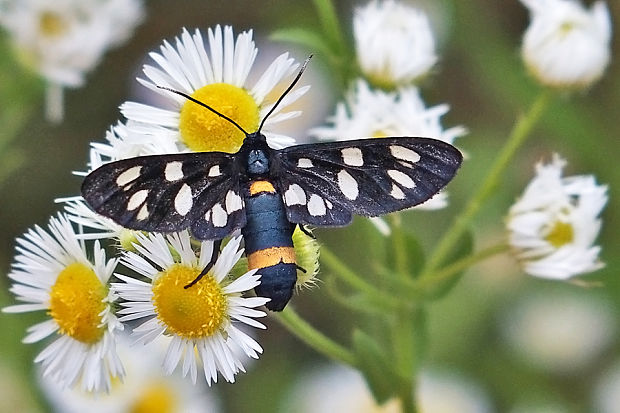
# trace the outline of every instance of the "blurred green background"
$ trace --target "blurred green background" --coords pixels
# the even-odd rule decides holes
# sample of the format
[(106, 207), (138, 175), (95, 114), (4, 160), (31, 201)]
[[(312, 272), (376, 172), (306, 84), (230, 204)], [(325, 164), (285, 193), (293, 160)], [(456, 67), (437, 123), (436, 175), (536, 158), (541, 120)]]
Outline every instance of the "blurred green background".
[[(620, 360), (620, 337), (616, 334), (620, 317), (620, 202), (615, 189), (620, 182), (618, 159), (620, 152), (620, 66), (615, 59), (604, 77), (590, 91), (557, 99), (546, 114), (504, 178), (501, 186), (475, 222), (476, 245), (483, 246), (502, 239), (505, 212), (533, 175), (535, 163), (557, 152), (568, 160), (566, 175), (595, 174), (599, 183), (609, 184), (610, 200), (603, 214), (603, 226), (599, 241), (605, 268), (583, 279), (601, 283), (587, 288), (535, 279), (520, 272), (515, 262), (506, 257), (494, 259), (469, 271), (451, 292), (430, 307), (427, 366), (460, 372), (474, 380), (487, 393), (496, 412), (509, 411), (524, 400), (552, 402), (574, 412), (591, 411), (596, 382), (612, 364)], [(12, 303), (7, 276), (14, 252), (14, 239), (35, 224), (43, 225), (59, 209), (53, 199), (78, 194), (81, 180), (70, 171), (84, 170), (90, 141), (102, 141), (107, 128), (121, 117), (117, 108), (124, 100), (139, 100), (140, 87), (135, 80), (148, 52), (180, 33), (181, 27), (206, 29), (217, 24), (232, 24), (236, 33), (253, 27), (260, 55), (268, 47), (273, 54), (292, 49), (289, 44), (269, 42), (268, 36), (275, 29), (297, 25), (312, 26), (317, 20), (311, 1), (180, 1), (148, 0), (146, 20), (125, 45), (106, 54), (83, 88), (66, 91), (65, 121), (54, 126), (43, 119), (43, 84), (33, 75), (24, 72), (15, 61), (4, 37), (0, 48), (0, 137), (16, 135), (12, 146), (2, 146), (4, 164), (0, 166), (0, 231), (1, 306)], [(510, 130), (517, 115), (526, 109), (540, 88), (525, 72), (519, 54), (520, 39), (528, 23), (527, 11), (518, 1), (468, 0), (426, 2), (439, 13), (432, 24), (437, 36), (440, 60), (421, 91), (428, 106), (449, 103), (451, 110), (443, 119), (444, 128), (463, 124), (470, 133), (456, 142), (470, 156), (450, 188), (451, 206), (439, 212), (405, 212), (406, 228), (430, 248), (469, 194), (475, 189)], [(506, 341), (503, 324), (515, 306), (534, 294), (545, 297), (575, 296), (604, 306), (612, 316), (611, 342), (586, 364), (566, 371), (555, 371), (528, 359)], [(297, 377), (325, 360), (282, 328), (275, 320), (267, 320), (269, 329), (257, 334), (265, 354), (235, 384), (219, 383), (212, 389), (220, 395), (224, 412), (275, 411), (281, 404)], [(26, 328), (44, 315), (0, 315), (0, 411), (45, 411), (49, 408), (28, 384), (33, 381), (32, 358), (43, 346), (20, 344)], [(362, 274), (370, 272), (373, 257), (383, 255), (384, 243), (367, 221), (358, 218), (350, 228), (317, 230), (318, 239)], [(297, 295), (292, 301), (299, 312), (318, 328), (343, 343), (348, 343), (351, 325), (344, 310), (319, 288)], [(314, 87), (304, 112), (331, 113), (335, 97), (327, 94), (328, 87)], [(344, 31), (350, 35), (352, 8), (362, 2), (336, 1)], [(329, 82), (319, 55), (311, 64), (306, 82)], [(617, 23), (620, 14), (620, 1), (607, 2)], [(616, 26), (612, 55), (619, 56), (620, 44)], [(294, 54), (300, 60), (310, 51), (295, 49)], [(319, 274), (323, 280), (330, 278), (329, 270)], [(306, 137), (301, 127), (295, 133)]]

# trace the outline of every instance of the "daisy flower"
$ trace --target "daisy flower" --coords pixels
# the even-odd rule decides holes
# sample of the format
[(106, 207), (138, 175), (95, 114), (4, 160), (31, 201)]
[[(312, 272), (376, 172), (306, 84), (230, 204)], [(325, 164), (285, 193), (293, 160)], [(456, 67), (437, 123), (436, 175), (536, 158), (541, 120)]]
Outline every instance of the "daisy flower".
[(388, 0), (384, 1), (371, 1), (366, 6), (356, 9), (353, 21), (353, 27), (357, 59), (362, 72), (374, 85), (391, 88), (409, 84), (427, 73), (437, 61), (434, 38), (427, 16), (424, 12), (396, 1)]
[(117, 263), (116, 259), (107, 260), (104, 250), (95, 241), (92, 252), (94, 259), (92, 263), (87, 259), (84, 243), (78, 240), (71, 223), (64, 215), (60, 214), (55, 218), (50, 218), (49, 233), (38, 226), (30, 230), (21, 238), (17, 239), (17, 254), (9, 276), (15, 282), (10, 289), (22, 303), (4, 308), (4, 312), (15, 313), (45, 310), (50, 319), (29, 328), (27, 336), (22, 340), (26, 343), (37, 342), (53, 334), (57, 338), (35, 358), (35, 362), (42, 364), (43, 375), (48, 376), (63, 386), (73, 386), (79, 382), (82, 390), (89, 391), (109, 390), (111, 377), (123, 377), (124, 371), (115, 349), (115, 337), (123, 327), (112, 312), (111, 306), (116, 297), (108, 290), (107, 283)]
[[(218, 27), (209, 29), (207, 39), (208, 53), (201, 33), (198, 29), (192, 34), (185, 29), (173, 45), (166, 41), (160, 48), (160, 53), (153, 52), (149, 55), (158, 66), (144, 65), (144, 73), (147, 79), (137, 79), (145, 86), (169, 99), (169, 108), (158, 107), (128, 101), (120, 107), (125, 118), (138, 123), (128, 124), (129, 128), (141, 127), (143, 132), (154, 136), (165, 134), (177, 145), (177, 151), (221, 151), (233, 153), (239, 149), (245, 136), (235, 126), (206, 109), (180, 96), (157, 87), (167, 87), (187, 94), (198, 100), (207, 104), (232, 119), (248, 132), (257, 130), (260, 122), (275, 102), (277, 88), (281, 82), (294, 73), (298, 65), (285, 53), (276, 58), (252, 86), (248, 79), (258, 52), (252, 39), (252, 31), (246, 31), (234, 38), (232, 26)], [(281, 148), (295, 142), (292, 138), (276, 134), (273, 129), (279, 122), (299, 116), (300, 111), (282, 112), (284, 108), (306, 93), (309, 86), (298, 88), (287, 95), (271, 117), (266, 120), (263, 131), (270, 145), (275, 148)]]
[(4, 0), (0, 4), (0, 24), (9, 34), (18, 57), (25, 66), (38, 73), (48, 82), (47, 105), (48, 116), (51, 120), (58, 121), (62, 119), (62, 87), (76, 88), (83, 85), (86, 73), (94, 68), (108, 49), (125, 41), (144, 15), (142, 2), (137, 0)]
[(186, 381), (178, 374), (163, 376), (161, 369), (161, 360), (166, 353), (167, 340), (161, 340), (147, 351), (135, 346), (131, 346), (129, 337), (124, 334), (119, 337), (117, 348), (119, 356), (123, 360), (127, 374), (122, 383), (116, 382), (107, 394), (93, 394), (74, 389), (63, 390), (56, 382), (47, 377), (40, 379), (40, 386), (55, 411), (67, 413), (151, 412), (217, 412), (222, 411), (215, 393), (204, 386), (188, 386)]
[[(464, 135), (466, 131), (464, 127), (460, 126), (444, 129), (441, 125), (440, 119), (449, 109), (447, 103), (428, 108), (420, 97), (419, 90), (414, 87), (403, 88), (396, 92), (388, 92), (376, 90), (372, 90), (366, 82), (360, 79), (356, 83), (355, 88), (346, 96), (346, 101), (338, 104), (334, 115), (328, 118), (329, 126), (315, 128), (310, 132), (319, 139), (330, 140), (350, 140), (362, 137), (410, 136), (431, 137), (452, 144), (457, 137)], [(440, 193), (415, 209), (439, 209), (447, 206), (447, 197), (445, 191)], [(386, 228), (380, 227), (384, 232)]]
[(594, 177), (590, 175), (562, 177), (562, 171), (566, 162), (556, 154), (550, 164), (537, 164), (537, 174), (528, 185), (520, 199), (510, 209), (507, 220), (510, 244), (516, 257), (521, 263), (525, 272), (538, 277), (554, 279), (567, 279), (576, 275), (597, 270), (603, 266), (598, 257), (601, 247), (593, 245), (601, 227), (600, 214), (607, 201), (607, 186), (597, 185)]
[(577, 0), (520, 0), (531, 12), (531, 22), (524, 35), (522, 49), (522, 55), (528, 69), (537, 80), (546, 86), (568, 88), (585, 88), (600, 78), (610, 61), (611, 47), (611, 19), (606, 4), (601, 1), (595, 2), (588, 11)]
[(253, 270), (232, 281), (227, 276), (244, 251), (238, 249), (242, 237), (232, 238), (221, 252), (217, 261), (208, 274), (190, 288), (183, 288), (195, 279), (208, 262), (212, 254), (213, 242), (205, 241), (201, 243), (199, 257), (192, 248), (188, 230), (165, 236), (160, 234), (136, 235), (139, 242), (135, 247), (138, 253), (126, 252), (122, 259), (123, 265), (148, 279), (144, 281), (120, 274), (116, 276), (124, 282), (112, 284), (124, 302), (120, 304), (125, 308), (119, 311), (121, 321), (147, 319), (131, 333), (137, 342), (147, 343), (164, 334), (172, 338), (163, 363), (165, 374), (171, 374), (183, 358), (182, 376), (189, 374), (194, 384), (197, 378), (198, 364), (202, 367), (207, 383), (217, 382), (218, 372), (229, 382), (234, 382), (235, 373), (245, 371), (239, 356), (234, 352), (240, 349), (245, 356), (257, 359), (263, 348), (255, 341), (237, 327), (247, 325), (258, 328), (266, 328), (253, 318), (266, 316), (264, 312), (254, 309), (265, 304), (269, 299), (258, 297), (243, 298), (240, 294), (259, 285), (259, 275)]

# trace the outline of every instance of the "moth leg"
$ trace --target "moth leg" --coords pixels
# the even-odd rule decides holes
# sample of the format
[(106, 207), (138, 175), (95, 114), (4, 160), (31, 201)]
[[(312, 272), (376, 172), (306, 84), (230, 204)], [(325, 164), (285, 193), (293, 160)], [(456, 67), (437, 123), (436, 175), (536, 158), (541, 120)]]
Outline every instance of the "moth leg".
[(219, 255), (222, 240), (216, 240), (214, 242), (212, 254), (210, 260), (205, 267), (195, 279), (188, 284), (184, 286), (185, 290), (191, 287), (201, 280), (203, 276), (207, 274), (214, 265)]
[(298, 224), (299, 229), (305, 234), (315, 240), (316, 240), (316, 237), (302, 224)]
[(300, 266), (296, 264), (296, 266), (297, 270), (298, 270), (304, 273), (304, 274), (307, 273), (307, 270)]

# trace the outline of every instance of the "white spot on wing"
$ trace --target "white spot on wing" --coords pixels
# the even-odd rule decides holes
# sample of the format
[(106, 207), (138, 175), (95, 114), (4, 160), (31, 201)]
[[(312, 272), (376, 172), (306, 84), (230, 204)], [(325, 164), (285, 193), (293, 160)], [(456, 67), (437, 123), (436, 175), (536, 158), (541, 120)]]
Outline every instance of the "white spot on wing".
[(325, 215), (326, 211), (326, 207), (323, 198), (315, 194), (312, 194), (308, 202), (308, 212), (313, 216), (321, 216)]
[(149, 215), (149, 213), (148, 209), (146, 205), (143, 205), (138, 214), (136, 218), (141, 221), (147, 219)]
[(216, 203), (212, 209), (212, 213), (213, 225), (216, 227), (225, 227), (227, 223), (228, 215), (220, 203)]
[(204, 218), (206, 222), (209, 222), (211, 218), (211, 210), (208, 210), (205, 214)]
[(311, 160), (306, 158), (300, 158), (299, 157), (297, 166), (301, 168), (311, 168), (314, 166)]
[(187, 184), (183, 184), (176, 196), (174, 202), (175, 209), (178, 214), (184, 216), (191, 210), (193, 202), (191, 187)]
[(167, 164), (165, 168), (165, 176), (166, 180), (171, 182), (179, 180), (183, 178), (182, 163), (178, 161), (172, 161)]
[(361, 149), (353, 147), (345, 148), (341, 150), (343, 160), (346, 165), (353, 166), (361, 166), (364, 164), (363, 157)]
[(404, 173), (400, 171), (396, 170), (388, 170), (387, 172), (391, 179), (392, 178), (398, 184), (407, 188), (413, 188), (416, 186), (415, 183), (411, 177)]
[(208, 173), (208, 177), (216, 177), (221, 175), (221, 173), (219, 165), (215, 165), (210, 168)]
[(332, 209), (333, 208), (333, 204), (328, 200), (326, 199), (324, 200), (326, 204), (328, 209)]
[(391, 145), (390, 148), (391, 154), (396, 158), (405, 161), (413, 163), (417, 163), (420, 159), (420, 155), (416, 152), (408, 148), (398, 145)]
[(228, 214), (230, 214), (235, 211), (241, 210), (242, 208), (242, 200), (240, 196), (236, 193), (231, 190), (227, 192), (226, 199), (225, 198), (226, 210)]
[(339, 187), (342, 192), (349, 200), (353, 200), (357, 199), (359, 192), (358, 185), (356, 181), (347, 171), (343, 169), (337, 175), (338, 179), (338, 183)]
[(127, 207), (128, 211), (134, 210), (143, 204), (147, 197), (149, 192), (149, 190), (143, 189), (133, 194), (129, 200)]
[(393, 198), (398, 199), (400, 200), (405, 199), (405, 195), (398, 185), (392, 184), (392, 190), (390, 194)]
[(302, 187), (297, 184), (291, 184), (288, 188), (284, 195), (284, 199), (287, 206), (298, 205), (306, 205), (306, 195)]
[(117, 185), (122, 187), (133, 181), (139, 177), (142, 166), (135, 166), (129, 169), (128, 169), (119, 175), (116, 180)]

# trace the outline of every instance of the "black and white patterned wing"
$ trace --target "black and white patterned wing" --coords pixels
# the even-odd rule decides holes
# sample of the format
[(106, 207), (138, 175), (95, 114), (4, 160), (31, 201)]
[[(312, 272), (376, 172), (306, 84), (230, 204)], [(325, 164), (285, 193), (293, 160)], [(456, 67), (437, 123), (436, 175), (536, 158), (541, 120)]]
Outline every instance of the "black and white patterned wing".
[(441, 141), (425, 138), (400, 137), (396, 138), (378, 138), (293, 146), (276, 152), (275, 179), (279, 184), (290, 222), (326, 226), (337, 226), (349, 224), (354, 213), (365, 216), (376, 216), (412, 207), (429, 199), (445, 186), (454, 176), (462, 161), (462, 154), (451, 145)]
[(122, 160), (105, 164), (88, 175), (82, 185), (82, 195), (89, 205), (97, 212), (130, 229), (159, 232), (174, 232), (189, 228), (194, 236), (199, 239), (220, 239), (245, 225), (246, 219), (243, 201), (239, 188), (239, 173), (233, 154), (217, 152), (201, 152), (195, 153), (145, 156)]

